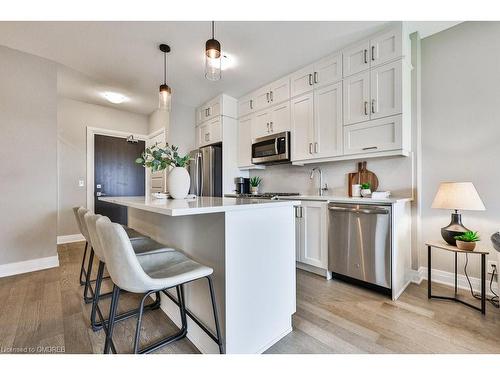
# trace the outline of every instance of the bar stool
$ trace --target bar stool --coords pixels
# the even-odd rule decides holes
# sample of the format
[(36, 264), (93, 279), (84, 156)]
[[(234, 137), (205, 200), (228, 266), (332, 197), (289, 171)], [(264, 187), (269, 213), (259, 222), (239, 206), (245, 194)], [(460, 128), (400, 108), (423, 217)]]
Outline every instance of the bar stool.
[[(81, 206), (77, 207), (73, 207), (73, 212), (80, 232), (84, 237), (86, 242), (80, 270), (80, 274), (79, 279), (80, 285), (85, 285), (87, 276), (87, 272), (85, 268), (85, 264), (86, 256), (89, 244), (87, 237), (84, 232), (84, 228), (82, 228), (82, 224), (80, 216), (78, 213), (79, 208), (85, 208)], [(138, 232), (133, 229), (123, 226), (129, 238), (134, 239), (143, 239), (148, 237)], [(86, 279), (82, 279), (83, 276)], [(92, 282), (96, 280), (91, 280)]]
[[(94, 292), (91, 283), (97, 281), (91, 279), (94, 257), (95, 253), (84, 216), (86, 214), (91, 211), (85, 208), (81, 207), (78, 210), (78, 214), (82, 231), (85, 238), (91, 249), (86, 272), (84, 292), (84, 303), (92, 303)], [(131, 240), (134, 248), (137, 248), (137, 252), (141, 253), (145, 253), (157, 251), (158, 252), (164, 251), (164, 246), (148, 237), (130, 228), (124, 229), (126, 233), (132, 235)], [(106, 293), (100, 297), (111, 295), (111, 293)], [(91, 295), (87, 295), (89, 291)]]
[[(93, 330), (96, 331), (106, 327), (108, 320), (104, 319), (98, 304), (101, 296), (100, 290), (102, 285), (105, 263), (104, 252), (99, 238), (96, 231), (96, 223), (101, 217), (103, 221), (110, 222), (109, 218), (100, 215), (96, 215), (88, 211), (84, 216), (84, 222), (95, 254), (99, 260), (99, 264), (92, 304), (91, 317), (91, 325)], [(140, 259), (142, 255), (159, 253), (167, 251), (174, 251), (174, 249), (165, 247), (159, 243), (151, 239), (139, 239), (131, 242), (133, 242), (133, 248), (136, 255)], [(114, 320), (118, 321), (122, 320), (138, 314), (138, 309), (134, 309), (118, 315)], [(152, 310), (160, 307), (160, 296), (157, 292), (155, 302), (145, 306), (145, 310)], [(96, 314), (99, 315), (100, 322), (96, 323)]]
[[(212, 277), (213, 269), (194, 261), (179, 251), (172, 251), (160, 253), (143, 255), (140, 262), (139, 257), (135, 256), (131, 242), (127, 237), (125, 231), (118, 225), (101, 218), (96, 221), (97, 236), (100, 240), (106, 261), (106, 266), (114, 284), (109, 317), (104, 353), (107, 354), (113, 345), (113, 331), (116, 320), (116, 310), (121, 290), (125, 291), (143, 294), (140, 305), (134, 341), (134, 353), (149, 353), (161, 347), (185, 337), (187, 333), (187, 325), (186, 310), (183, 285), (196, 280), (207, 278), (216, 330), (215, 340), (222, 355), (224, 351), (221, 336)], [(166, 294), (166, 290), (175, 287), (177, 291), (182, 325), (181, 329), (175, 334), (162, 339), (142, 349), (139, 349), (140, 333), (145, 300), (150, 295), (161, 291)]]

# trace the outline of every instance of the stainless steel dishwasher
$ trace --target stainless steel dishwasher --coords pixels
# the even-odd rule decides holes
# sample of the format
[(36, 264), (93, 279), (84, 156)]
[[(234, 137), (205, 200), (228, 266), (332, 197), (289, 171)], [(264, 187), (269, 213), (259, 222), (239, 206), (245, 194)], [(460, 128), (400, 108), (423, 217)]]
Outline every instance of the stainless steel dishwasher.
[(328, 254), (328, 267), (335, 277), (361, 285), (370, 287), (381, 292), (390, 293), (391, 289), (391, 223), (392, 217), (391, 206), (366, 204), (344, 204), (330, 203), (328, 207), (329, 211)]

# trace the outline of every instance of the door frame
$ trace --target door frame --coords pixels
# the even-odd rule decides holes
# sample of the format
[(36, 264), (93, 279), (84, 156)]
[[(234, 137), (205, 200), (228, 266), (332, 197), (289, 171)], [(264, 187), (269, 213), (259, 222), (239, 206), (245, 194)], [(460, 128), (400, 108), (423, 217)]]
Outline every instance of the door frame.
[[(151, 186), (151, 169), (147, 168), (146, 167), (145, 176), (145, 193), (147, 196), (150, 194)], [(146, 138), (147, 138), (145, 142), (146, 143), (146, 147), (148, 147), (148, 141), (149, 141), (153, 138), (163, 133), (165, 142), (166, 142), (166, 129), (164, 128), (160, 128), (147, 135)], [(165, 170), (164, 171), (165, 175), (165, 179), (164, 183), (166, 183), (166, 173), (167, 169)]]
[(125, 139), (132, 134), (135, 139), (142, 141), (146, 141), (149, 136), (141, 134), (101, 128), (92, 127), (86, 126), (86, 178), (87, 183), (86, 188), (86, 203), (87, 209), (94, 211), (94, 194), (93, 187), (95, 183), (94, 178), (94, 153), (95, 135), (102, 135)]

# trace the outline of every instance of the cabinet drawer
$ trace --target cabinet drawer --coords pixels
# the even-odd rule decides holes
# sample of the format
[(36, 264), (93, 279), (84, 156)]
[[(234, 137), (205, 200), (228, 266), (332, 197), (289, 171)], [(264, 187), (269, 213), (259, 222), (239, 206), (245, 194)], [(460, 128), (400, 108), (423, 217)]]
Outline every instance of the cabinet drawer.
[(385, 118), (347, 126), (344, 127), (344, 154), (361, 154), (384, 151), (402, 149), (402, 116), (394, 116)]

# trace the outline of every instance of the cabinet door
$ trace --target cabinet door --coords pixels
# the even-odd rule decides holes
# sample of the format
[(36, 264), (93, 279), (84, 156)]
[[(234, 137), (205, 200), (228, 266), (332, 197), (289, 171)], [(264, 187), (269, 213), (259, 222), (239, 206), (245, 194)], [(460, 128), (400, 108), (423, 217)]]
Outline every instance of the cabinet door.
[(252, 121), (251, 129), (252, 129), (251, 133), (253, 139), (268, 135), (270, 132), (269, 116), (269, 112), (270, 111), (267, 110), (256, 113), (254, 121)]
[(269, 91), (269, 96), (271, 104), (279, 103), (289, 99), (290, 97), (290, 79), (288, 76), (270, 84)]
[(253, 106), (254, 104), (255, 110), (260, 110), (269, 106), (270, 104), (270, 91), (269, 86), (266, 86), (256, 91), (254, 95), (253, 94), (254, 101)]
[(370, 45), (368, 40), (352, 46), (342, 51), (343, 57), (343, 76), (346, 77), (357, 73), (367, 69), (370, 67), (369, 52)]
[(371, 67), (377, 66), (386, 62), (393, 60), (402, 56), (402, 40), (401, 29), (398, 28), (381, 34), (371, 39), (370, 44), (370, 49)]
[(270, 108), (270, 120), (269, 125), (271, 133), (278, 133), (290, 130), (290, 103), (287, 101), (283, 103)]
[(208, 128), (208, 124), (206, 123), (204, 123), (197, 127), (197, 146), (200, 147), (201, 147), (207, 144), (208, 139), (207, 132)]
[(315, 88), (331, 84), (341, 80), (342, 78), (342, 56), (339, 52), (335, 54), (331, 55), (324, 58), (315, 63), (314, 66), (313, 80)]
[(346, 125), (369, 120), (370, 116), (369, 110), (369, 98), (370, 94), (369, 85), (370, 72), (365, 72), (357, 75), (346, 78), (343, 82), (343, 91), (344, 125)]
[(337, 83), (314, 91), (314, 125), (315, 133), (314, 152), (316, 157), (328, 157), (341, 155), (343, 142), (342, 133), (343, 124), (342, 123), (342, 82)]
[(302, 201), (302, 219), (301, 237), (302, 245), (300, 249), (300, 261), (310, 265), (325, 269), (327, 268), (327, 204), (323, 202), (310, 202)]
[(402, 116), (396, 116), (384, 118), (358, 124), (351, 125), (343, 127), (344, 137), (344, 154), (362, 154), (382, 151), (397, 150), (402, 148)]
[(314, 77), (314, 65), (310, 65), (292, 74), (290, 78), (291, 95), (292, 97), (296, 96), (301, 95), (310, 91), (312, 91), (314, 83), (313, 81)]
[(217, 98), (211, 101), (207, 104), (207, 119), (213, 118), (219, 116), (221, 113), (221, 97), (217, 97)]
[(402, 61), (398, 61), (380, 66), (371, 70), (370, 86), (371, 96), (371, 102), (370, 107), (371, 115), (371, 119), (376, 119), (402, 113)]
[(314, 126), (313, 95), (312, 91), (299, 97), (292, 99), (291, 104), (291, 117), (292, 139), (292, 145), (291, 156), (292, 160), (303, 160), (313, 158)]
[(245, 116), (253, 111), (253, 101), (252, 97), (248, 96), (247, 97), (241, 98), (238, 102), (238, 117), (242, 117)]
[(252, 137), (251, 135), (252, 123), (254, 116), (250, 115), (240, 119), (238, 122), (238, 167), (248, 167), (252, 165), (251, 160), (251, 151)]
[(199, 124), (205, 120), (205, 118), (204, 111), (205, 107), (198, 107), (196, 110), (195, 114), (196, 120), (196, 124)]
[(207, 131), (208, 135), (205, 140), (206, 140), (208, 144), (210, 144), (217, 143), (222, 141), (222, 129), (221, 116), (218, 116), (208, 122)]

